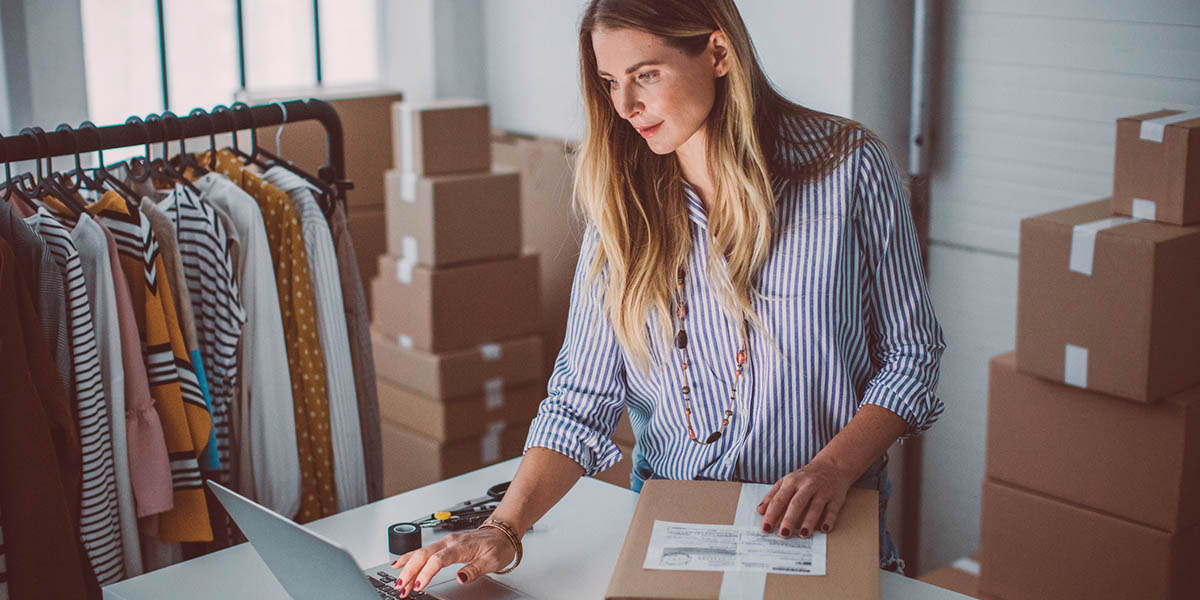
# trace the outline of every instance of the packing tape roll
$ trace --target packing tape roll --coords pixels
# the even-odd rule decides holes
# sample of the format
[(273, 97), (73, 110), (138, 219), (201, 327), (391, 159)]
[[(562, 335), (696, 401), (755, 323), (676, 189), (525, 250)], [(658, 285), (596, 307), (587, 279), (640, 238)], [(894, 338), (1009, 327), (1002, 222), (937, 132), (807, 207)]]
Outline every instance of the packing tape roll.
[(1081, 388), (1087, 388), (1088, 362), (1088, 349), (1068, 343), (1065, 347), (1064, 376), (1064, 383)]
[[(764, 597), (767, 572), (727, 571), (722, 574), (722, 581), (718, 596), (718, 600), (758, 600)], [(753, 527), (761, 530), (763, 517), (757, 513), (757, 506), (771, 489), (772, 484), (742, 483), (733, 525), (737, 527)]]
[(388, 542), (389, 552), (394, 555), (402, 555), (422, 547), (422, 533), (420, 528), (412, 523), (400, 523), (389, 526), (388, 531)]
[(1156, 212), (1156, 205), (1154, 201), (1138, 198), (1132, 198), (1132, 218), (1146, 220), (1155, 220)]
[(961, 557), (952, 563), (953, 568), (966, 572), (974, 576), (978, 577), (980, 573), (980, 566), (979, 562), (968, 557)]
[(500, 345), (495, 343), (486, 343), (479, 346), (479, 350), (482, 356), (483, 360), (489, 361), (494, 360), (499, 360), (502, 356), (502, 349)]
[(1070, 270), (1090, 276), (1092, 275), (1093, 261), (1096, 236), (1099, 231), (1135, 222), (1132, 217), (1111, 217), (1087, 223), (1080, 224), (1073, 227), (1069, 259)]
[(481, 441), (481, 460), (484, 465), (492, 464), (499, 461), (501, 456), (501, 436), (507, 424), (498, 421), (487, 424), (487, 430)]
[(503, 377), (495, 377), (484, 380), (485, 410), (490, 411), (495, 410), (504, 406), (504, 381)]
[(1200, 111), (1190, 111), (1142, 121), (1140, 127), (1139, 136), (1142, 140), (1162, 143), (1164, 132), (1166, 126), (1174, 123), (1196, 119), (1200, 118)]

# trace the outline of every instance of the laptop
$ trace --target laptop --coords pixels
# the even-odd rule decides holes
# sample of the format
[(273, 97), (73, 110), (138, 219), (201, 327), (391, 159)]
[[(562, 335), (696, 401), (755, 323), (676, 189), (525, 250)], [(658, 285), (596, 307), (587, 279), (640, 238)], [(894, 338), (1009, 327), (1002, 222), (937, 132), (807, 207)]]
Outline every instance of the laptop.
[[(373, 600), (398, 598), (400, 593), (393, 587), (399, 571), (391, 568), (390, 562), (362, 570), (344, 547), (260, 505), (213, 481), (207, 481), (208, 485), (274, 576), (294, 600), (325, 600), (332, 598), (351, 600)], [(409, 597), (420, 600), (512, 600), (533, 598), (488, 577), (483, 577), (465, 586), (454, 578), (455, 569), (443, 569), (423, 591), (410, 593)]]

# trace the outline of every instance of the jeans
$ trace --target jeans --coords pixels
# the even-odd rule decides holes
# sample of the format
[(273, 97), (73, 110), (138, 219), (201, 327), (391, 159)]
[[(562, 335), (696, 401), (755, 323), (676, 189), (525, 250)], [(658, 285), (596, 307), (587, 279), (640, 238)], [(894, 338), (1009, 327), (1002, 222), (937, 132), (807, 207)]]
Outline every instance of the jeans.
[[(886, 510), (892, 491), (892, 487), (887, 474), (888, 456), (885, 454), (867, 469), (863, 474), (851, 487), (877, 490), (879, 494), (879, 552), (880, 568), (903, 574), (904, 562), (899, 556), (899, 552), (887, 529)], [(652, 479), (666, 479), (655, 474), (635, 447), (632, 458), (633, 464), (631, 472), (631, 490), (640, 493), (644, 481)], [(698, 480), (707, 480), (707, 477), (697, 477)]]

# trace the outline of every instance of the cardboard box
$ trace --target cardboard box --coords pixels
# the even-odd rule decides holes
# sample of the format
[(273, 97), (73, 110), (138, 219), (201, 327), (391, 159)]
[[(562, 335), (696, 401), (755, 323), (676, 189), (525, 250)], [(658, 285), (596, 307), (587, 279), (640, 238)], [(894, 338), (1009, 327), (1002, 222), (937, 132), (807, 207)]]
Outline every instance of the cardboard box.
[[(329, 102), (337, 112), (342, 123), (346, 176), (354, 185), (354, 189), (347, 191), (347, 205), (352, 209), (357, 206), (381, 207), (385, 200), (383, 177), (385, 171), (393, 165), (392, 106), (403, 99), (401, 93), (394, 90), (357, 86), (334, 86), (288, 90), (257, 90), (245, 96), (245, 100), (252, 105), (301, 98), (317, 98)], [(315, 176), (319, 168), (329, 164), (326, 135), (320, 123), (315, 120), (284, 124), (280, 140), (281, 156)], [(274, 152), (277, 126), (257, 128), (259, 144)], [(242, 145), (249, 143), (239, 136)]]
[(520, 180), (516, 171), (506, 166), (483, 172), (425, 177), (405, 174), (395, 169), (387, 171), (387, 236), (389, 253), (415, 263), (430, 266), (441, 266), (480, 260), (517, 256), (521, 249), (520, 199)]
[(381, 416), (390, 422), (404, 427), (441, 442), (445, 442), (482, 435), (497, 423), (528, 426), (536, 414), (546, 392), (539, 386), (529, 386), (483, 395), (472, 396), (446, 401), (432, 399), (382, 379), (377, 379), (377, 385)]
[(382, 419), (381, 425), (384, 466), (384, 495), (390, 496), (475, 470), (494, 463), (521, 456), (528, 430), (528, 426), (498, 426), (483, 435), (443, 443)]
[(395, 165), (402, 172), (427, 175), (486, 170), (491, 167), (489, 108), (482, 100), (458, 99), (446, 99), (423, 103), (398, 102), (394, 104), (392, 117)]
[(372, 321), (376, 330), (403, 346), (431, 352), (441, 352), (471, 347), (498, 340), (532, 334), (538, 329), (536, 294), (538, 279), (538, 258), (534, 253), (515, 258), (436, 269), (405, 264), (388, 255), (379, 257), (380, 275), (371, 281), (374, 300)]
[(1200, 310), (1196, 309), (1200, 286), (1200, 226), (1183, 227), (1110, 216), (1107, 201), (1098, 201), (1022, 220), (1021, 224), (1018, 301), (1017, 366), (1023, 372), (1140, 402), (1153, 402), (1200, 384)]
[[(739, 506), (740, 482), (650, 480), (645, 483), (605, 597), (609, 600), (657, 599), (715, 600), (720, 592), (724, 572), (651, 570), (643, 568), (654, 521), (660, 521), (733, 525)], [(873, 490), (851, 489), (839, 517), (837, 527), (827, 537), (826, 576), (767, 574), (763, 597), (768, 600), (788, 598), (810, 598), (859, 600), (879, 598), (878, 493)], [(754, 505), (739, 507), (745, 511), (754, 511)]]
[(1182, 531), (1200, 523), (1200, 386), (1146, 407), (1114, 397), (1044, 380), (1017, 372), (1015, 356), (1010, 353), (993, 358), (990, 364), (987, 449), (987, 476), (1097, 509), (1112, 515), (1167, 531)]
[(1200, 111), (1186, 113), (1175, 110), (1161, 110), (1155, 112), (1118, 119), (1117, 124), (1113, 196), (1110, 209), (1115, 213), (1180, 225), (1200, 223)]
[(572, 210), (574, 177), (572, 170), (571, 144), (563, 140), (528, 136), (496, 130), (493, 134), (493, 154), (496, 162), (514, 166), (520, 171), (521, 193), (522, 243), (539, 254), (541, 261), (541, 311), (546, 373), (550, 373), (565, 336), (570, 293), (579, 251), (583, 223)]
[(622, 453), (622, 458), (618, 463), (606, 470), (596, 474), (592, 478), (614, 485), (628, 489), (630, 488), (630, 478), (632, 466), (632, 458), (633, 446), (617, 443)]
[(974, 598), (979, 598), (978, 584), (980, 568), (978, 561), (967, 557), (963, 557), (948, 565), (933, 570), (918, 578), (919, 581)]
[[(385, 213), (383, 205), (374, 207), (364, 206), (352, 206), (348, 211), (347, 227), (352, 240), (361, 280), (365, 283), (378, 275), (378, 260), (385, 250)], [(367, 297), (368, 307), (372, 307), (373, 299), (369, 293)]]
[(372, 328), (372, 344), (377, 376), (434, 399), (446, 400), (475, 395), (484, 395), (531, 384), (539, 386), (545, 395), (545, 386), (540, 364), (542, 345), (539, 337), (531, 336), (498, 341), (464, 349), (436, 354), (399, 346), (396, 340), (388, 337)]
[(614, 433), (612, 439), (620, 444), (634, 445), (636, 441), (627, 409), (621, 416), (620, 420)]
[(1200, 598), (1200, 569), (1196, 569), (1200, 548), (1200, 526), (1181, 533), (1171, 534), (1047, 496), (987, 479), (983, 486), (980, 593), (1010, 600), (1054, 599), (1059, 600), (1180, 600)]

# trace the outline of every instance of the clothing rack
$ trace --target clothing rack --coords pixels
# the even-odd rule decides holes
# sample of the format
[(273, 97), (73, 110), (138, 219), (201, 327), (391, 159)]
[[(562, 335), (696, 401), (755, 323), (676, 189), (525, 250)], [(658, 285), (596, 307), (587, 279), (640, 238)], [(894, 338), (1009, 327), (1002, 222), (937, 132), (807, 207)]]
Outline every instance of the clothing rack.
[(341, 121), (335, 109), (325, 101), (311, 98), (254, 106), (236, 102), (229, 108), (219, 106), (208, 112), (198, 108), (185, 116), (170, 116), (158, 123), (142, 121), (101, 127), (48, 131), (42, 136), (26, 134), (3, 137), (3, 155), (0, 160), (11, 162), (61, 156), (72, 156), (88, 152), (195, 138), (250, 129), (254, 145), (256, 128), (313, 120), (319, 121), (326, 132), (328, 165), (320, 168), (317, 175), (335, 190), (337, 202), (345, 208), (345, 191), (354, 187), (345, 178), (344, 138)]

